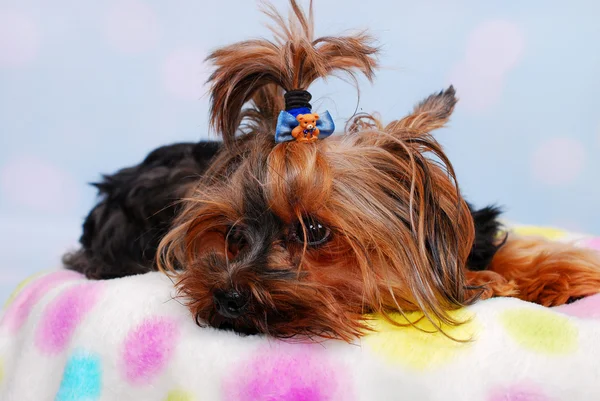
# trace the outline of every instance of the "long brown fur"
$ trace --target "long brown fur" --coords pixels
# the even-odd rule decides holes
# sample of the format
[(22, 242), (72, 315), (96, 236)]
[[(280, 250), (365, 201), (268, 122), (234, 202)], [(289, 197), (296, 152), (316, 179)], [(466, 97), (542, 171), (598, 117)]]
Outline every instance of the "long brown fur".
[(503, 280), (511, 289), (505, 288), (506, 293), (497, 293), (493, 295), (512, 295), (524, 300), (537, 303), (546, 306), (555, 306), (600, 292), (600, 255), (595, 250), (579, 248), (567, 243), (559, 243), (540, 238), (530, 238), (517, 236), (508, 240), (495, 256), (490, 267), (490, 271), (501, 276)]
[[(288, 22), (270, 6), (265, 10), (275, 23), (275, 40), (249, 40), (214, 51), (209, 58), (216, 68), (210, 79), (212, 87), (211, 121), (227, 145), (217, 157), (160, 246), (158, 267), (177, 277), (177, 286), (197, 320), (219, 328), (226, 324), (238, 331), (266, 333), (283, 338), (300, 334), (351, 340), (368, 330), (363, 315), (377, 312), (392, 321), (391, 314), (419, 310), (439, 329), (444, 324), (460, 324), (448, 312), (474, 302), (480, 296), (513, 295), (550, 304), (600, 288), (595, 282), (585, 290), (552, 296), (549, 291), (563, 291), (566, 280), (558, 279), (550, 286), (535, 286), (535, 280), (545, 280), (552, 270), (589, 271), (590, 276), (596, 275), (590, 254), (574, 250), (560, 256), (537, 244), (510, 240), (495, 259), (491, 271), (469, 272), (465, 264), (474, 240), (473, 220), (457, 185), (452, 165), (430, 132), (445, 125), (457, 101), (452, 87), (420, 102), (410, 115), (386, 125), (373, 115), (359, 115), (348, 121), (346, 133), (313, 143), (274, 143), (273, 134), (285, 91), (308, 88), (315, 80), (338, 72), (361, 73), (371, 80), (377, 64), (375, 47), (367, 33), (341, 37), (314, 38), (312, 7), (307, 18), (295, 1), (291, 0), (292, 14)], [(250, 298), (245, 315), (233, 320), (225, 319), (214, 310), (213, 293), (232, 289)], [(293, 240), (298, 224), (306, 239), (307, 217), (331, 229), (331, 240), (317, 247)]]

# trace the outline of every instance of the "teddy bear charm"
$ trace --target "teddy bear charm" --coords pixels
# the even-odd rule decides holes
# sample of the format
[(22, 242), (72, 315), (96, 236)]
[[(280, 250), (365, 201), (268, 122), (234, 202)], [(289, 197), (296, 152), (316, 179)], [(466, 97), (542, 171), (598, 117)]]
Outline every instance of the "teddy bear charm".
[(275, 139), (277, 143), (292, 141), (310, 143), (329, 136), (335, 131), (335, 125), (328, 111), (326, 111), (320, 115), (316, 113), (312, 113), (312, 107), (309, 102), (312, 97), (310, 93), (304, 90), (293, 90), (285, 93), (285, 102), (286, 110), (280, 112), (278, 118)]
[(298, 121), (299, 125), (295, 127), (292, 131), (292, 135), (296, 141), (301, 142), (313, 142), (317, 140), (320, 132), (319, 128), (317, 128), (317, 122), (319, 119), (319, 115), (315, 113), (311, 113), (307, 114), (300, 114), (296, 116), (296, 120)]

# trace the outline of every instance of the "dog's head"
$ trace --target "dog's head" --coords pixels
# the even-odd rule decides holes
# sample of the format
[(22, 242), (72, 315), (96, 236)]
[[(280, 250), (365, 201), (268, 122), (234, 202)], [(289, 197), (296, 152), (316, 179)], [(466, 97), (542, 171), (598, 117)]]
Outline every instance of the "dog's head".
[[(267, 333), (281, 338), (302, 334), (351, 340), (365, 331), (364, 314), (420, 310), (436, 325), (454, 322), (446, 312), (469, 302), (463, 271), (473, 240), (474, 230), (469, 210), (457, 187), (451, 165), (430, 132), (446, 123), (457, 101), (452, 87), (420, 102), (409, 116), (385, 126), (372, 116), (356, 116), (349, 121), (344, 134), (311, 143), (287, 142), (276, 144), (273, 139), (277, 114), (282, 108), (283, 90), (304, 89), (313, 81), (336, 70), (360, 71), (370, 78), (376, 65), (375, 50), (366, 34), (312, 40), (312, 23), (292, 1), (297, 23), (280, 35), (278, 42), (258, 41), (245, 42), (217, 50), (210, 58), (217, 67), (212, 77), (212, 118), (227, 145), (185, 207), (172, 231), (162, 241), (159, 266), (174, 273), (178, 265), (178, 288), (198, 322), (248, 333)], [(241, 109), (249, 101), (250, 109)]]

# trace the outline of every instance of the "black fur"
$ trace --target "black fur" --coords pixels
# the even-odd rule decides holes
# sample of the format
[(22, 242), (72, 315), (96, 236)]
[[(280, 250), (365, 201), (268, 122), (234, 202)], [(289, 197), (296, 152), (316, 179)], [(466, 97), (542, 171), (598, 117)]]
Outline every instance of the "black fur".
[[(112, 175), (104, 176), (102, 181), (93, 185), (98, 188), (100, 200), (87, 217), (83, 225), (83, 233), (80, 239), (81, 249), (64, 257), (64, 262), (67, 268), (84, 273), (90, 279), (107, 279), (145, 273), (155, 269), (155, 256), (158, 244), (169, 228), (177, 212), (178, 202), (194, 184), (198, 177), (202, 175), (220, 148), (219, 142), (202, 142), (198, 143), (182, 143), (160, 147), (149, 154), (143, 162), (135, 166), (123, 169)], [(468, 205), (475, 222), (476, 239), (468, 261), (469, 268), (473, 270), (485, 270), (499, 247), (497, 235), (501, 226), (497, 219), (501, 212), (498, 208), (492, 206), (477, 210)]]
[(498, 219), (502, 212), (501, 209), (495, 206), (490, 206), (477, 210), (469, 203), (469, 209), (474, 220), (475, 230), (475, 240), (472, 251), (469, 256), (467, 264), (470, 270), (478, 271), (485, 270), (489, 265), (493, 257), (499, 248), (503, 245), (506, 238), (499, 242), (498, 236), (501, 231), (501, 224)]
[(205, 171), (214, 155), (219, 151), (220, 144), (216, 142), (204, 142), (200, 143), (182, 143), (160, 147), (149, 154), (141, 164), (123, 169), (112, 175), (104, 176), (101, 182), (93, 184), (98, 189), (100, 200), (87, 217), (83, 225), (83, 233), (80, 239), (81, 249), (64, 257), (64, 262), (67, 268), (84, 273), (88, 278), (99, 279), (107, 279), (144, 273), (154, 269), (154, 260), (158, 244), (167, 231), (177, 212), (178, 201)]

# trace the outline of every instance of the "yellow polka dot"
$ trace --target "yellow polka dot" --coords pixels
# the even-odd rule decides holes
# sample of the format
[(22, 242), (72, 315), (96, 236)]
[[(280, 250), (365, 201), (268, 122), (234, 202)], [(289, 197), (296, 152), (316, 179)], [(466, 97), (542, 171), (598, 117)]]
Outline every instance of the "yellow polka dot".
[(513, 231), (517, 234), (524, 236), (540, 236), (550, 240), (557, 240), (566, 236), (567, 232), (557, 229), (548, 227), (526, 226), (513, 227)]
[(450, 313), (453, 318), (463, 323), (457, 326), (442, 326), (443, 331), (454, 340), (437, 331), (431, 322), (425, 318), (418, 319), (424, 315), (416, 312), (407, 314), (408, 320), (399, 315), (394, 315), (394, 320), (401, 324), (407, 324), (411, 321), (416, 322), (414, 326), (407, 326), (399, 327), (392, 324), (383, 319), (377, 319), (369, 323), (377, 331), (364, 337), (363, 341), (370, 349), (389, 363), (394, 364), (401, 364), (416, 370), (425, 370), (435, 368), (452, 361), (458, 353), (471, 348), (479, 328), (474, 315), (463, 309)]
[(14, 291), (10, 294), (9, 298), (5, 301), (4, 308), (7, 308), (16, 298), (25, 287), (33, 281), (39, 277), (47, 273), (48, 272), (40, 272), (27, 278), (18, 284)]
[(42, 270), (21, 281), (13, 291), (5, 302), (3, 308), (6, 309), (17, 297), (22, 291), (25, 287), (37, 279), (51, 273), (56, 270)]
[(0, 384), (2, 384), (4, 377), (4, 366), (3, 361), (4, 360), (0, 359)]
[(567, 317), (548, 310), (538, 309), (523, 309), (511, 309), (504, 311), (500, 314), (500, 320), (512, 338), (522, 346), (536, 352), (552, 354), (562, 354), (571, 352), (577, 350), (578, 331), (577, 327), (572, 324)]
[(190, 393), (180, 390), (173, 390), (169, 392), (165, 401), (192, 401), (193, 399), (192, 395)]

